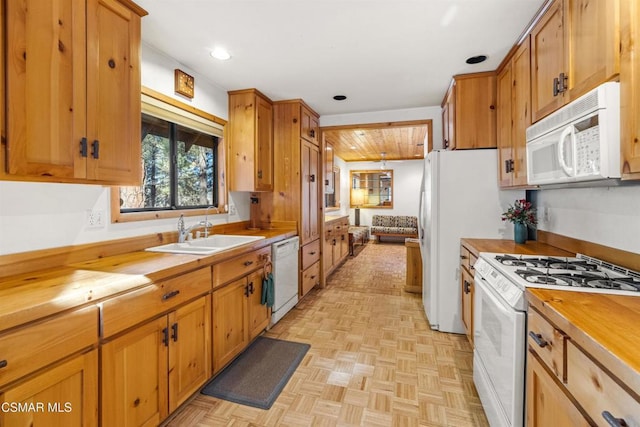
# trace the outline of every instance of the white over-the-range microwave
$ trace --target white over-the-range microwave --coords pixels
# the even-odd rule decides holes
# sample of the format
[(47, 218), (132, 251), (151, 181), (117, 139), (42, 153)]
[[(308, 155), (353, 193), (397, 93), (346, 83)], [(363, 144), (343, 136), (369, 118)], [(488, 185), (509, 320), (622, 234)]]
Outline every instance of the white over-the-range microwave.
[(556, 184), (601, 180), (620, 177), (620, 91), (618, 82), (608, 82), (598, 87), (530, 126), (526, 131), (527, 141), (526, 147), (528, 183), (537, 185)]

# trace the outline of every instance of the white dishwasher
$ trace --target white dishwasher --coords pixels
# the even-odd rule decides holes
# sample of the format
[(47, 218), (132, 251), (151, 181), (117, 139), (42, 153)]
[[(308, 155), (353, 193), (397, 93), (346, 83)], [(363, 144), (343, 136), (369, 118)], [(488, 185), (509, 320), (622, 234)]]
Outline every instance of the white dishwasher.
[(274, 305), (272, 309), (271, 325), (276, 323), (290, 310), (298, 303), (298, 265), (299, 237), (294, 237), (273, 244), (272, 249), (274, 292)]

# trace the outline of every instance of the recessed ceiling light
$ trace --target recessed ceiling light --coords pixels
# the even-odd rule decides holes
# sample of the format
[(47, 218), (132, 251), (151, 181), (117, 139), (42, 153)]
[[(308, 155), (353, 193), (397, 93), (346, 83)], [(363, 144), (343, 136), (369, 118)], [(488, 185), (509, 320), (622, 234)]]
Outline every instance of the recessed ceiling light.
[(337, 101), (342, 101), (347, 99), (347, 96), (343, 95), (337, 95), (333, 96), (333, 99)]
[(358, 147), (354, 146), (349, 147), (353, 150), (354, 150)]
[(467, 59), (466, 60), (465, 62), (468, 64), (477, 64), (483, 62), (487, 59), (487, 56), (485, 55), (477, 55), (479, 56), (474, 56)]
[(211, 52), (211, 56), (217, 59), (222, 60), (227, 60), (231, 58), (231, 56), (228, 51), (222, 48), (216, 48)]

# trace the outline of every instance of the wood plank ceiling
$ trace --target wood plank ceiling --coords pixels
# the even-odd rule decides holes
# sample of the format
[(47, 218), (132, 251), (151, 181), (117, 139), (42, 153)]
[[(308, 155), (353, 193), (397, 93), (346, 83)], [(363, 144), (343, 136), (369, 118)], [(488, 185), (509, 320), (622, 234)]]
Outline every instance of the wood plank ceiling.
[(325, 142), (333, 146), (334, 154), (347, 162), (358, 161), (403, 160), (414, 160), (424, 158), (426, 152), (425, 145), (429, 146), (431, 120), (404, 122), (370, 124), (354, 126), (345, 126), (323, 127), (322, 132)]

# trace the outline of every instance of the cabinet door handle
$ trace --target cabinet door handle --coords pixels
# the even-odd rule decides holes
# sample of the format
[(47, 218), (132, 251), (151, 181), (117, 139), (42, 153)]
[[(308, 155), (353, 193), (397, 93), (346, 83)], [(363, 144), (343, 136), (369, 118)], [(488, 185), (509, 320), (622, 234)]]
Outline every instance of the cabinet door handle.
[(316, 275), (312, 275), (311, 277), (310, 275), (310, 279), (313, 279), (311, 280), (315, 279)]
[(178, 341), (178, 324), (176, 321), (171, 327), (172, 331), (172, 335), (171, 337), (175, 343), (176, 342)]
[(311, 129), (309, 132), (310, 137), (315, 138), (315, 129)]
[(94, 159), (98, 159), (99, 157), (99, 140), (94, 140), (92, 143), (92, 156)]
[(316, 251), (313, 251), (308, 254), (312, 255), (315, 255), (316, 253)]
[(328, 187), (329, 183), (329, 180), (327, 180), (329, 179), (325, 180), (325, 185), (327, 185)]
[(460, 255), (460, 259), (463, 260), (468, 258), (468, 257), (464, 255)]
[(554, 97), (558, 95), (559, 93), (559, 80), (556, 76), (553, 81), (553, 95)]
[(616, 418), (608, 411), (603, 411), (602, 414), (603, 417), (606, 421), (611, 427), (627, 427), (629, 423), (626, 423), (624, 419), (620, 418)]
[(168, 347), (169, 343), (169, 333), (168, 328), (164, 328), (162, 332), (163, 334), (163, 339), (162, 341), (164, 345)]
[(315, 182), (316, 178), (315, 174), (313, 174), (309, 176), (309, 181), (311, 182)]
[(255, 290), (254, 285), (253, 281), (252, 283), (251, 281), (248, 286), (249, 293), (252, 294), (253, 294)]
[(466, 280), (464, 280), (464, 292), (465, 294), (469, 294), (470, 293), (470, 289), (471, 283)]
[(249, 295), (249, 286), (247, 285), (245, 287), (244, 294), (247, 298)]
[(533, 331), (529, 331), (529, 335), (536, 343), (539, 347), (543, 348), (548, 345), (548, 341), (544, 340), (541, 334), (537, 334)]
[(246, 267), (247, 267), (253, 264), (253, 261), (246, 261), (242, 264)]
[(167, 293), (162, 296), (162, 300), (165, 301), (170, 299), (178, 295), (181, 292), (178, 290), (174, 290), (172, 291)]
[(8, 361), (5, 359), (0, 361), (0, 369), (5, 367), (8, 366)]
[(561, 93), (565, 92), (568, 88), (568, 77), (569, 76), (564, 73), (560, 73), (558, 80), (559, 86), (558, 90), (560, 94)]
[(263, 175), (262, 170), (258, 170), (257, 175), (258, 179), (262, 179)]
[(87, 156), (88, 151), (87, 144), (87, 139), (84, 137), (83, 137), (80, 142), (80, 152), (81, 156), (86, 158)]

